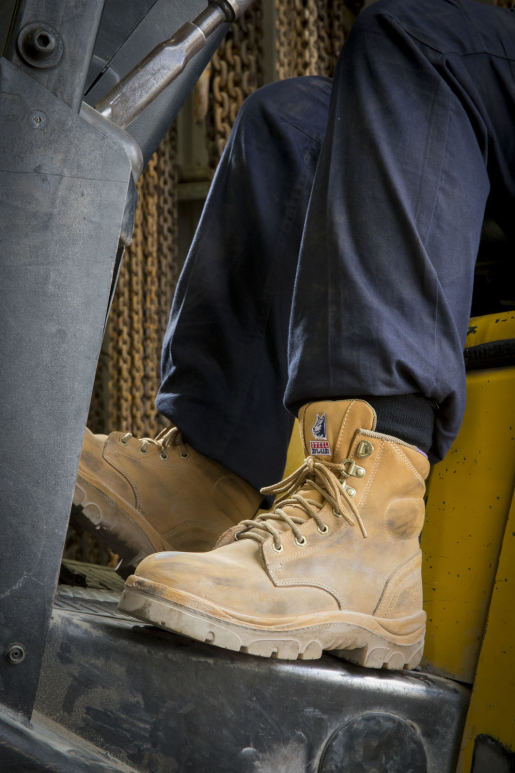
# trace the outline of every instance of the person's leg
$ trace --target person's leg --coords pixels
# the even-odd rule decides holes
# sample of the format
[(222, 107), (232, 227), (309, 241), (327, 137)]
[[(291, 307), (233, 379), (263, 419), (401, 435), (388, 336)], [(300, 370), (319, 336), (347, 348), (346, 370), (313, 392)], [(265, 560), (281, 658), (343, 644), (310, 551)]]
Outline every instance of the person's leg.
[(283, 82), (263, 89), (248, 99), (241, 111), (220, 164), (188, 259), (180, 280), (163, 349), (163, 381), (157, 401), (158, 408), (176, 425), (152, 440), (141, 440), (116, 431), (107, 437), (86, 431), (72, 506), (75, 522), (104, 542), (123, 559), (123, 573), (130, 573), (141, 559), (151, 553), (169, 550), (204, 551), (213, 548), (220, 535), (243, 518), (251, 518), (263, 501), (258, 489), (281, 478), (294, 417), (282, 406), (287, 374), (287, 336), (294, 280), (308, 200), (327, 117), (331, 82), (324, 78), (307, 78)]
[[(515, 14), (461, 0), (382, 0), (359, 18), (339, 61), (328, 126), (312, 192), (297, 273), (290, 330), (288, 405), (329, 397), (370, 395), (384, 417), (383, 400), (400, 401), (406, 416), (411, 409), (407, 395), (422, 394), (441, 403), (433, 452), (441, 456), (458, 428), (464, 403), (462, 350), (469, 316), (474, 263), (488, 187), (513, 197), (515, 85), (511, 72), (515, 61)], [(243, 521), (224, 536), (219, 548), (203, 556), (166, 553), (146, 559), (128, 582), (120, 607), (141, 619), (219, 646), (263, 656), (315, 658), (326, 648), (368, 667), (417, 667), (422, 655), (425, 625), (422, 597), (420, 534), (424, 519), (424, 481), (429, 471), (428, 460), (402, 436), (388, 437), (368, 402), (353, 399), (310, 402), (298, 414), (306, 460), (294, 474), (267, 492), (286, 495), (272, 512)], [(390, 422), (398, 420), (390, 407)]]
[(310, 191), (327, 120), (331, 83), (327, 78), (308, 77), (284, 81), (259, 89), (244, 102), (217, 170), (202, 217), (177, 288), (163, 348), (162, 383), (157, 399), (157, 409), (178, 426), (195, 449), (240, 475), (258, 489), (281, 478), (294, 419), (282, 406), (287, 376), (287, 341), (291, 302), (301, 238)]
[(360, 15), (340, 57), (335, 77), (328, 126), (316, 174), (304, 232), (290, 328), (289, 371), (286, 405), (296, 405), (321, 397), (366, 396), (392, 426), (407, 423), (405, 439), (411, 440), (408, 417), (417, 411), (416, 399), (397, 403), (387, 398), (419, 393), (440, 405), (430, 456), (434, 461), (442, 458), (459, 430), (465, 403), (465, 377), (463, 351), (470, 312), (474, 267), (488, 190), (502, 188), (513, 203), (513, 178), (515, 89), (512, 74), (515, 32), (515, 13), (463, 0), (381, 0)]

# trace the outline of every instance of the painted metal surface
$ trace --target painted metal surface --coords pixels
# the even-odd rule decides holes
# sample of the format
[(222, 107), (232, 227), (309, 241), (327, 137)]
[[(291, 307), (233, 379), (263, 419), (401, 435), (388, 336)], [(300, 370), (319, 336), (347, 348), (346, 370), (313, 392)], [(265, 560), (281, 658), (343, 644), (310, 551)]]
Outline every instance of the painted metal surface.
[(473, 682), (492, 591), (500, 548), (515, 482), (515, 402), (513, 398), (515, 382), (515, 368), (472, 372), (467, 378), (467, 407), (464, 422), (457, 438), (445, 460), (433, 468), (429, 484), (426, 520), (422, 536), (424, 596), (424, 605), (428, 616), (424, 668), (433, 667), (437, 672), (468, 683)]
[[(0, 477), (2, 536), (0, 543), (0, 702), (30, 717), (58, 574), (95, 369), (102, 339), (115, 261), (131, 172), (130, 162), (125, 152), (81, 118), (79, 114), (19, 68), (4, 59), (0, 60), (0, 319), (0, 377), (2, 442), (0, 446)], [(26, 657), (15, 665), (2, 656), (12, 643), (24, 645)]]
[[(470, 773), (476, 737), (483, 735), (491, 736), (512, 752), (511, 766), (506, 770), (513, 770), (515, 766), (515, 695), (515, 497), (514, 496), (505, 530), (488, 617), (488, 621), (477, 669), (463, 740), (462, 750), (457, 773)], [(508, 759), (510, 754), (502, 754)]]
[(327, 655), (319, 661), (290, 663), (229, 652), (110, 615), (110, 601), (102, 611), (85, 599), (82, 613), (77, 595), (75, 612), (55, 608), (36, 703), (36, 710), (141, 772), (250, 773), (347, 773), (344, 751), (351, 748), (354, 760), (364, 756), (363, 741), (374, 727), (380, 729), (357, 771), (393, 770), (397, 773), (409, 773), (412, 761), (422, 759), (428, 773), (454, 773), (470, 691), (450, 681), (421, 673), (363, 669)]
[[(504, 531), (515, 483), (515, 367), (470, 371), (467, 376), (467, 407), (462, 428), (445, 460), (433, 468), (429, 482), (426, 521), (422, 535), (424, 595), (424, 605), (428, 616), (424, 668), (469, 683), (473, 682), (485, 627)], [(467, 347), (515, 336), (515, 313), (507, 312), (470, 319)]]

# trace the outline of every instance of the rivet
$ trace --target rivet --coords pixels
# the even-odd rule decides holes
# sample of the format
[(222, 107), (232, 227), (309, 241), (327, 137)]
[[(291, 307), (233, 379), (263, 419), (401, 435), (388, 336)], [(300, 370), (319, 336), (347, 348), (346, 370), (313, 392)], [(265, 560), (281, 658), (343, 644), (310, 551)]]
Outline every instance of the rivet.
[(359, 478), (360, 478), (364, 477), (365, 473), (366, 472), (364, 468), (357, 466), (356, 467), (354, 473), (355, 476)]
[(369, 456), (373, 453), (374, 449), (373, 445), (368, 441), (364, 440), (359, 443), (357, 451), (357, 456), (361, 458), (365, 458)]
[(345, 489), (349, 497), (354, 497), (356, 494), (356, 489), (355, 489), (351, 487), (347, 486)]

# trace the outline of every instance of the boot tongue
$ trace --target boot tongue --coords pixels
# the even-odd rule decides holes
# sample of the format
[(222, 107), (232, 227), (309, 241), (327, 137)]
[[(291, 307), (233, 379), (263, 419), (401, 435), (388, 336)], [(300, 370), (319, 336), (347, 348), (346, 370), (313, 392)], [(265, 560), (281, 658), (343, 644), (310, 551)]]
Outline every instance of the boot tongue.
[(374, 410), (369, 404), (362, 400), (343, 400), (314, 402), (302, 407), (299, 413), (299, 423), (305, 456), (314, 456), (322, 461), (339, 462), (348, 456), (355, 433), (357, 429), (375, 430), (376, 424), (376, 415)]
[[(300, 409), (298, 418), (305, 456), (313, 456), (321, 461), (338, 462), (348, 457), (352, 442), (357, 429), (375, 430), (376, 424), (376, 414), (373, 408), (363, 400), (342, 400), (340, 401), (323, 401), (307, 404)], [(318, 490), (306, 488), (301, 489), (303, 497), (322, 503), (324, 499)], [(286, 531), (290, 528), (286, 522), (274, 521), (274, 527), (279, 531)], [(284, 510), (290, 515), (299, 516), (302, 512), (297, 508), (285, 505)]]

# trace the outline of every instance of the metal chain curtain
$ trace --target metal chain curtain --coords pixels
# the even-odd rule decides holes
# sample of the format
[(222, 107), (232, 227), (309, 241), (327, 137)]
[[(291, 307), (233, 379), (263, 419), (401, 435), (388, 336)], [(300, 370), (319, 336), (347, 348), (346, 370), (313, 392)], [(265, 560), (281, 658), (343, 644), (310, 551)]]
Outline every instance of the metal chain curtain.
[(323, 75), (332, 77), (339, 52), (357, 14), (363, 5), (363, 0), (275, 0), (276, 16), (276, 70), (279, 79), (307, 75)]

